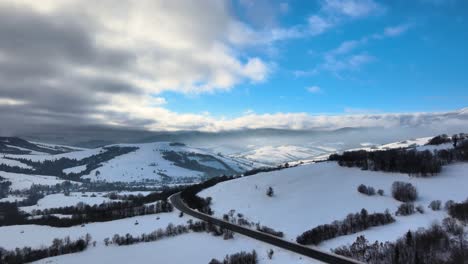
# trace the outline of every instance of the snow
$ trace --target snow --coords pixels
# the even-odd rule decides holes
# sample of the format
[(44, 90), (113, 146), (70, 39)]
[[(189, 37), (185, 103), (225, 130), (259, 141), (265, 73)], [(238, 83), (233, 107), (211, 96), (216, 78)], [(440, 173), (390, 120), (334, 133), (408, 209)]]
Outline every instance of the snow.
[[(40, 185), (48, 185), (50, 186), (63, 183), (66, 180), (61, 180), (60, 178), (52, 176), (37, 175), (33, 175), (14, 173), (4, 172), (0, 172), (0, 176), (11, 182), (12, 184), (10, 187), (11, 190), (20, 190), (29, 189), (33, 184)], [(71, 182), (75, 184), (80, 184), (75, 182)]]
[[(165, 228), (169, 223), (173, 223), (174, 225), (183, 224), (190, 218), (186, 217), (180, 218), (177, 209), (170, 213), (164, 213), (140, 216), (106, 222), (90, 223), (82, 227), (80, 225), (76, 226), (63, 228), (37, 225), (26, 225), (4, 226), (0, 227), (0, 247), (11, 250), (17, 247), (23, 247), (27, 246), (37, 248), (50, 245), (54, 238), (63, 238), (69, 235), (71, 239), (77, 239), (88, 232), (97, 243), (102, 244), (105, 237), (111, 238), (115, 234), (125, 235), (127, 232), (135, 236), (145, 233), (149, 233), (159, 228)], [(155, 219), (159, 216), (159, 220)], [(138, 225), (134, 224), (138, 221)]]
[[(194, 153), (212, 156), (213, 160), (206, 160), (200, 157), (189, 157), (195, 159), (205, 166), (220, 169), (227, 169), (223, 162), (237, 172), (241, 172), (252, 168), (254, 164), (249, 164), (242, 160), (238, 160), (234, 158), (227, 158), (201, 149), (184, 146), (177, 146), (167, 142), (155, 142), (157, 143), (133, 144), (119, 144), (107, 146), (133, 147), (137, 147), (138, 150), (117, 157), (106, 162), (102, 163), (102, 167), (95, 169), (82, 178), (88, 178), (94, 181), (123, 182), (129, 182), (151, 180), (162, 180), (161, 174), (167, 175), (174, 180), (193, 177), (197, 178), (205, 175), (204, 172), (182, 168), (163, 158), (163, 151), (174, 151), (180, 153)], [(47, 154), (29, 155), (17, 155), (7, 154), (5, 157), (22, 158), (34, 161), (55, 160), (62, 158), (66, 158), (80, 160), (106, 151), (105, 147), (93, 149), (86, 149), (54, 155)], [(80, 173), (86, 169), (86, 165), (63, 169), (63, 173)], [(28, 166), (17, 161), (0, 158), (0, 163), (28, 168)], [(96, 176), (96, 171), (101, 172)]]
[(90, 156), (99, 154), (101, 152), (106, 151), (102, 148), (98, 148), (94, 149), (90, 149), (84, 150), (65, 153), (53, 155), (51, 154), (47, 154), (33, 155), (29, 154), (23, 155), (15, 155), (9, 154), (4, 156), (6, 156), (14, 158), (22, 158), (34, 161), (55, 160), (59, 159), (63, 157), (71, 159), (75, 159), (80, 160)]
[(80, 165), (82, 166), (78, 166), (69, 168), (63, 170), (63, 172), (67, 174), (72, 173), (79, 173), (85, 170), (86, 170), (87, 165)]
[[(46, 209), (62, 207), (71, 206), (75, 206), (77, 203), (82, 202), (88, 205), (98, 205), (104, 202), (112, 202), (113, 200), (103, 196), (103, 194), (96, 193), (90, 192), (85, 192), (84, 194), (80, 192), (73, 192), (68, 196), (66, 196), (62, 193), (48, 195), (43, 198), (39, 200), (37, 204), (32, 206), (20, 207), (20, 210), (30, 213), (34, 210), (42, 210)], [(90, 197), (94, 194), (97, 197)]]
[(256, 148), (253, 146), (249, 146), (254, 149), (247, 152), (242, 153), (233, 155), (231, 156), (238, 158), (244, 158), (248, 160), (256, 161), (262, 163), (272, 165), (277, 165), (283, 163), (300, 160), (309, 159), (325, 153), (331, 152), (336, 150), (334, 148), (326, 147), (304, 147), (292, 145), (283, 145), (279, 146), (264, 146)]
[(26, 199), (26, 197), (11, 195), (8, 196), (4, 198), (0, 199), (0, 203), (5, 202), (11, 202), (9, 203), (19, 202)]
[[(197, 153), (206, 155), (210, 155), (222, 161), (235, 170), (242, 171), (246, 168), (241, 165), (235, 160), (226, 158), (198, 149), (185, 146), (171, 146), (171, 144), (166, 142), (156, 142), (158, 143), (134, 144), (122, 144), (118, 146), (135, 146), (139, 148), (138, 150), (115, 158), (102, 164), (103, 166), (93, 171), (88, 175), (82, 178), (89, 178), (92, 180), (102, 180), (110, 182), (120, 181), (124, 182), (143, 181), (147, 179), (160, 180), (161, 176), (157, 173), (162, 173), (174, 179), (178, 179), (188, 177), (199, 177), (205, 174), (202, 172), (188, 169), (176, 166), (170, 161), (163, 158), (163, 151), (175, 151), (181, 153)], [(226, 168), (221, 162), (205, 162), (202, 164), (216, 168)], [(96, 176), (96, 171), (100, 171), (100, 175)]]
[[(406, 174), (369, 171), (363, 171), (357, 168), (349, 168), (341, 167), (333, 162), (323, 162), (309, 165), (305, 165), (283, 170), (259, 174), (221, 183), (203, 191), (199, 195), (213, 198), (212, 208), (215, 212), (215, 216), (219, 217), (233, 209), (238, 213), (244, 214), (250, 221), (257, 222), (284, 232), (286, 240), (294, 240), (300, 234), (316, 226), (345, 218), (347, 214), (359, 212), (362, 208), (366, 208), (370, 213), (377, 212), (384, 212), (387, 208), (393, 214), (401, 203), (391, 198), (391, 186), (394, 181), (402, 181), (409, 182), (416, 186), (420, 196), (414, 205), (422, 205), (425, 209), (432, 200), (440, 199), (443, 203), (448, 200), (461, 201), (467, 199), (466, 188), (468, 184), (468, 163), (460, 163), (444, 166), (442, 173), (436, 176), (428, 178), (420, 178), (410, 177)], [(393, 240), (403, 234), (410, 229), (426, 226), (433, 221), (440, 220), (442, 216), (427, 209), (425, 214), (419, 217), (398, 217), (397, 222), (389, 226), (391, 232), (382, 232), (387, 226), (380, 227), (378, 232), (374, 230), (368, 230), (382, 241)], [(385, 196), (367, 196), (357, 192), (357, 187), (360, 183), (384, 190)], [(274, 190), (274, 197), (268, 197), (265, 192), (270, 185)], [(358, 235), (350, 235), (351, 240)], [(329, 245), (324, 248), (329, 249)]]
[(48, 153), (40, 152), (33, 150), (17, 146), (6, 144), (5, 144), (7, 147), (16, 149), (21, 151), (25, 151), (29, 154), (27, 155), (37, 155), (46, 154)]
[[(265, 244), (241, 235), (235, 234), (234, 239), (225, 240), (221, 237), (215, 237), (206, 233), (187, 233), (179, 236), (168, 238), (153, 242), (143, 243), (126, 246), (100, 246), (88, 249), (83, 252), (44, 259), (35, 263), (66, 263), (70, 264), (93, 263), (97, 261), (100, 263), (120, 263), (124, 264), (129, 263), (169, 263), (173, 264), (200, 263), (209, 263), (211, 259), (215, 258), (221, 260), (228, 254), (233, 254), (242, 251), (250, 252), (255, 249), (258, 255), (259, 263), (277, 264), (292, 263), (304, 264), (307, 263), (321, 263), (315, 260), (292, 253), (276, 247)], [(274, 254), (271, 260), (267, 258), (267, 251), (273, 248)]]
[(3, 164), (14, 167), (17, 166), (17, 167), (30, 169), (31, 167), (21, 162), (14, 160), (7, 159), (3, 157), (0, 157), (0, 164)]

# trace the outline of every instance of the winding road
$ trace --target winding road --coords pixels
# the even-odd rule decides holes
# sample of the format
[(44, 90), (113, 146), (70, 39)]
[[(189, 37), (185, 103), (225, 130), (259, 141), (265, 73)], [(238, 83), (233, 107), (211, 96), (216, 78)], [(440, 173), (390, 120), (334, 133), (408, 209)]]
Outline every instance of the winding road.
[(341, 256), (331, 253), (325, 252), (315, 248), (307, 247), (294, 243), (285, 240), (268, 234), (247, 228), (215, 218), (209, 215), (193, 210), (186, 205), (180, 197), (180, 193), (177, 193), (169, 197), (169, 199), (175, 208), (191, 216), (215, 225), (252, 238), (302, 255), (327, 263), (340, 264), (362, 264), (361, 262)]

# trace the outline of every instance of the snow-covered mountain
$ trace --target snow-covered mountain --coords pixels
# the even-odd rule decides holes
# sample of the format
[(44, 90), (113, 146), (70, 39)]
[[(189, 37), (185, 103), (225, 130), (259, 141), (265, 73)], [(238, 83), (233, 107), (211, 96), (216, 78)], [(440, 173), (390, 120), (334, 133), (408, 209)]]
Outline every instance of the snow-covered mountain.
[(80, 148), (74, 147), (41, 143), (32, 142), (28, 141), (15, 137), (0, 137), (0, 153), (9, 154), (55, 154), (64, 153), (72, 151), (80, 150)]
[[(32, 175), (52, 176), (75, 179), (79, 178), (94, 181), (121, 182), (137, 182), (154, 181), (163, 183), (186, 182), (196, 182), (204, 178), (218, 176), (223, 174), (230, 175), (239, 173), (261, 165), (244, 159), (238, 159), (217, 154), (202, 149), (190, 147), (180, 143), (161, 142), (138, 144), (118, 144), (92, 149), (76, 149), (30, 142), (18, 139), (14, 142), (21, 142), (22, 146), (29, 146), (29, 149), (22, 148), (20, 154), (12, 154), (10, 150), (18, 145), (10, 145), (11, 140), (4, 140), (5, 144), (8, 148), (0, 158), (0, 165), (4, 165), (4, 171)], [(54, 164), (43, 169), (45, 162), (51, 162)], [(64, 150), (70, 151), (65, 153), (55, 153)], [(31, 153), (23, 154), (27, 150)], [(45, 153), (46, 150), (53, 153)], [(20, 169), (11, 169), (15, 167)]]
[[(221, 218), (226, 214), (241, 215), (250, 222), (263, 224), (284, 233), (287, 240), (294, 240), (302, 233), (316, 226), (333, 223), (333, 221), (344, 219), (351, 213), (355, 213), (364, 208), (370, 213), (389, 211), (397, 220), (393, 223), (330, 239), (317, 245), (325, 251), (354, 242), (358, 236), (364, 235), (369, 241), (394, 241), (410, 230), (414, 231), (420, 228), (427, 228), (434, 223), (441, 223), (448, 215), (448, 210), (427, 210), (432, 201), (441, 201), (442, 204), (450, 200), (457, 202), (465, 201), (466, 194), (468, 163), (460, 162), (444, 165), (441, 172), (430, 177), (418, 177), (403, 173), (365, 170), (340, 166), (335, 162), (328, 161), (309, 164), (281, 170), (265, 172), (220, 183), (199, 193), (201, 197), (211, 197), (214, 215)], [(413, 206), (421, 208), (424, 213), (417, 213), (407, 216), (395, 214), (402, 202), (392, 198), (392, 184), (397, 181), (407, 182), (415, 186), (419, 195)], [(406, 140), (382, 145), (365, 144), (361, 149), (369, 151), (405, 148), (420, 151), (448, 150), (453, 149), (453, 144), (449, 142), (437, 145), (427, 145), (431, 137)], [(383, 191), (381, 195), (364, 195), (356, 190), (361, 183)], [(266, 195), (267, 190), (271, 187), (275, 194), (271, 196)]]

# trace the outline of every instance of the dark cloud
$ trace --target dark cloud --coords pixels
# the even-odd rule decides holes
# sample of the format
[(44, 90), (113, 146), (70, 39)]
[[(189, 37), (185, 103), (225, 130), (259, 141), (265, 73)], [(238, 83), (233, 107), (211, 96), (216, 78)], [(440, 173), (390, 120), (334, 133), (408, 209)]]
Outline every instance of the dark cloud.
[(0, 3), (0, 97), (23, 102), (26, 104), (2, 106), (1, 111), (0, 121), (10, 127), (25, 127), (29, 124), (86, 124), (94, 122), (88, 115), (96, 113), (96, 108), (106, 102), (109, 94), (123, 93), (136, 94), (141, 92), (127, 82), (96, 74), (89, 76), (75, 72), (78, 67), (103, 70), (124, 71), (136, 60), (133, 55), (127, 51), (100, 47), (95, 43), (93, 36), (93, 25), (84, 23), (75, 15), (66, 15), (56, 16), (41, 14), (25, 8), (21, 9)]

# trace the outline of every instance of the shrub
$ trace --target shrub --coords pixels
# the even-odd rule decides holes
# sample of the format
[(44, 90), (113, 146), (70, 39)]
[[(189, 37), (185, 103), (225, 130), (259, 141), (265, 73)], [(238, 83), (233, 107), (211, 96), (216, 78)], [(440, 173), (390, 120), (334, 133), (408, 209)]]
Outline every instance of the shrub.
[(396, 215), (400, 215), (404, 216), (411, 215), (415, 213), (415, 208), (413, 203), (404, 203), (399, 206), (397, 212), (396, 210)]
[(445, 211), (446, 210), (449, 210), (451, 206), (452, 206), (456, 203), (452, 200), (447, 200), (444, 206)]
[(267, 193), (266, 191), (267, 196), (272, 197), (274, 194), (273, 188), (270, 186), (269, 188), (268, 186)]
[(364, 184), (360, 184), (362, 185), (359, 185), (357, 189), (358, 191), (359, 192), (366, 195), (370, 196), (375, 195), (375, 190), (374, 188), (370, 186), (365, 186)]
[(416, 211), (422, 214), (424, 214), (425, 210), (424, 210), (423, 206), (419, 205), (416, 207)]
[(272, 228), (265, 226), (261, 226), (258, 224), (257, 223), (256, 229), (261, 232), (265, 233), (278, 237), (283, 237), (284, 235), (284, 233), (280, 231), (277, 231)]
[(436, 200), (432, 201), (429, 205), (429, 209), (430, 207), (433, 211), (437, 211), (441, 209), (441, 204), (442, 204), (440, 200)]
[(384, 194), (384, 191), (381, 189), (380, 189), (376, 192), (381, 196), (385, 195)]
[(395, 181), (392, 185), (392, 196), (397, 200), (403, 202), (411, 202), (416, 200), (418, 196), (417, 190), (416, 189), (411, 183), (407, 183), (398, 181)]

